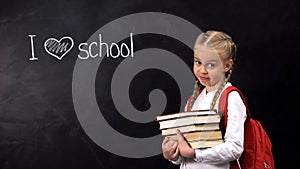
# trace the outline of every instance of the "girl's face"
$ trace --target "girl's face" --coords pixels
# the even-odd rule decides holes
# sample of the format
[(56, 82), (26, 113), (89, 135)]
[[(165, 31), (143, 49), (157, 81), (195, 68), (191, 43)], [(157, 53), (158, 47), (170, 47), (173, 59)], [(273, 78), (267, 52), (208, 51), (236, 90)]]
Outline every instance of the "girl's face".
[(194, 73), (197, 78), (202, 85), (206, 86), (207, 91), (209, 92), (218, 89), (225, 79), (225, 71), (226, 71), (230, 70), (228, 68), (224, 68), (224, 59), (219, 55), (217, 51), (203, 46), (196, 46), (194, 50)]

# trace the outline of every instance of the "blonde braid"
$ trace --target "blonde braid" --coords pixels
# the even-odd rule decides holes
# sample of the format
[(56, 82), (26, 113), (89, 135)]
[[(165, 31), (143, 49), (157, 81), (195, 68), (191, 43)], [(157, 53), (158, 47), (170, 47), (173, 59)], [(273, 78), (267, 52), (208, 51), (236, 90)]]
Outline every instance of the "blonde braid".
[(193, 93), (192, 96), (192, 100), (191, 100), (189, 109), (192, 110), (192, 107), (196, 99), (200, 93), (199, 92), (202, 87), (203, 89), (203, 87), (199, 82), (197, 79), (195, 82)]
[(232, 70), (230, 70), (228, 75), (224, 82), (223, 84), (222, 82), (222, 84), (217, 91), (214, 96), (212, 101), (210, 105), (210, 108), (211, 110), (215, 108), (214, 107), (218, 98), (226, 84), (229, 80), (231, 76), (232, 72)]

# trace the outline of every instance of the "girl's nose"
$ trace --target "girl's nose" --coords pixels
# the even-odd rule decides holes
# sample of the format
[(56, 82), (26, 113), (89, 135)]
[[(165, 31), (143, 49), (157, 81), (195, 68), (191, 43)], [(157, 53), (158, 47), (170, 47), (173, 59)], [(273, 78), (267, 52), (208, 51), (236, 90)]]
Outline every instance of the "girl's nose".
[(201, 64), (203, 65), (200, 65), (199, 70), (200, 72), (206, 74), (204, 73), (208, 73), (207, 72), (205, 65)]

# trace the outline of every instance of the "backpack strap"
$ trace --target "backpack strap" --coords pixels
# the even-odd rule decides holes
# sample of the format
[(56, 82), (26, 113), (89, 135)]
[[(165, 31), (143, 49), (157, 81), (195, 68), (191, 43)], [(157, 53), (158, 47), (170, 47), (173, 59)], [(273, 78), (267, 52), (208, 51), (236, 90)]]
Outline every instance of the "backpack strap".
[(188, 100), (187, 105), (187, 111), (191, 111), (191, 106), (190, 108), (191, 102), (193, 95), (191, 95)]
[[(237, 91), (241, 97), (246, 107), (247, 118), (246, 120), (250, 119), (250, 112), (245, 98), (242, 92), (237, 88), (233, 86), (229, 86), (223, 91), (220, 97), (219, 102), (218, 110), (219, 112), (223, 112), (223, 115), (221, 121), (220, 126), (223, 132), (224, 133), (225, 133), (224, 131), (226, 130), (228, 114), (228, 108), (227, 110), (228, 104), (228, 96), (231, 91)], [(237, 161), (237, 160), (230, 162), (230, 169), (240, 169), (239, 164)], [(222, 124), (224, 125), (221, 125)]]
[[(191, 105), (190, 107), (191, 103), (192, 100), (193, 96), (193, 95), (191, 95), (188, 100), (187, 105), (187, 111), (191, 111)], [(203, 89), (200, 89), (198, 92), (199, 95), (201, 93)]]
[(227, 120), (228, 116), (227, 111), (228, 111), (227, 106), (228, 108), (228, 96), (231, 91), (237, 91), (241, 97), (246, 107), (247, 118), (246, 120), (250, 118), (250, 112), (245, 98), (242, 92), (237, 88), (233, 86), (230, 86), (226, 88), (222, 93), (220, 97), (218, 109), (219, 111), (223, 112), (223, 124), (225, 129), (227, 125)]

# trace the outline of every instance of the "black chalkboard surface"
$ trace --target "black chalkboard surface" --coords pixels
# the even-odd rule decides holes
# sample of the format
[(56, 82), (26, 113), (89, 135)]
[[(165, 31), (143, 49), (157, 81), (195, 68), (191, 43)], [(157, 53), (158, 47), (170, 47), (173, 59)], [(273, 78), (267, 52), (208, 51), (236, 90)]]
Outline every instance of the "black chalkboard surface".
[[(0, 169), (115, 169), (180, 168), (162, 157), (158, 123), (154, 120), (156, 115), (182, 110), (187, 98), (191, 94), (193, 86), (192, 66), (193, 60), (191, 46), (197, 33), (210, 29), (225, 31), (235, 39), (238, 47), (238, 56), (231, 82), (244, 92), (254, 117), (260, 120), (272, 139), (276, 168), (290, 168), (286, 165), (292, 165), (292, 159), (286, 155), (286, 145), (295, 146), (290, 140), (289, 127), (294, 129), (292, 119), (286, 120), (290, 124), (284, 124), (285, 118), (294, 111), (295, 99), (291, 99), (291, 94), (299, 92), (297, 85), (296, 54), (300, 53), (297, 47), (299, 27), (296, 23), (296, 1), (262, 1), (256, 0), (247, 2), (235, 1), (201, 1), (197, 0), (187, 1), (174, 0), (160, 1), (153, 0), (113, 1), (104, 0), (70, 1), (39, 1), (35, 0), (23, 1), (1, 1), (0, 10), (0, 162)], [(106, 50), (110, 56), (100, 54)]]

